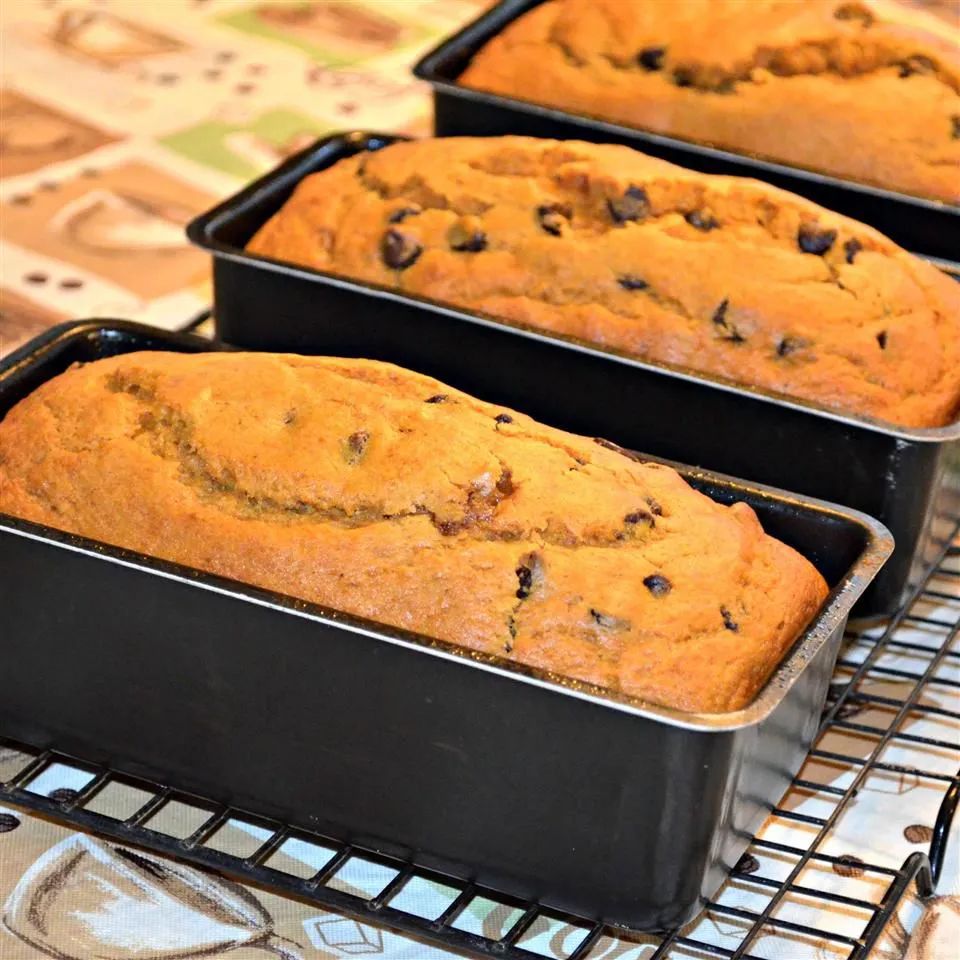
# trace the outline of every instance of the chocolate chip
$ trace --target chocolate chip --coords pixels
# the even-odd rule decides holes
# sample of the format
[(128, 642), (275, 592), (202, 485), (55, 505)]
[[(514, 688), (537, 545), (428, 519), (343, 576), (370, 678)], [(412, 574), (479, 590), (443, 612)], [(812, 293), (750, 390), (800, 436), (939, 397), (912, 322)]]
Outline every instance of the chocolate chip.
[(2, 812), (4, 813), (0, 813), (0, 833), (4, 833), (11, 832), (21, 825), (20, 819), (11, 813)]
[(717, 326), (726, 332), (719, 338), (737, 344), (746, 342), (746, 338), (740, 334), (738, 330), (728, 322), (726, 317), (729, 304), (729, 299), (724, 299), (718, 306), (712, 317), (712, 322)]
[(853, 264), (857, 253), (863, 249), (860, 240), (853, 238), (844, 243), (845, 260), (847, 264)]
[(627, 274), (618, 277), (618, 282), (620, 286), (626, 290), (643, 290), (649, 287), (649, 283), (637, 275), (631, 274)]
[(343, 452), (345, 460), (351, 465), (356, 465), (363, 457), (366, 451), (370, 438), (370, 433), (364, 429), (353, 433), (348, 437), (343, 446)]
[(758, 871), (760, 867), (759, 862), (756, 857), (748, 853), (744, 853), (734, 868), (736, 873), (748, 875)]
[(607, 203), (608, 209), (613, 220), (618, 223), (630, 222), (644, 219), (650, 212), (648, 195), (644, 189), (631, 184), (621, 197), (608, 199)]
[(392, 224), (403, 222), (407, 217), (416, 215), (422, 212), (420, 208), (416, 206), (406, 206), (393, 211), (388, 215), (388, 222)]
[(512, 479), (512, 472), (505, 468), (501, 473), (496, 484), (496, 489), (501, 495), (508, 496), (514, 492), (514, 485)]
[(831, 249), (837, 237), (837, 231), (832, 229), (821, 230), (816, 224), (806, 223), (800, 226), (797, 237), (798, 246), (802, 252), (810, 254), (823, 255)]
[(679, 87), (689, 87), (693, 86), (695, 77), (693, 69), (683, 67), (674, 69), (672, 77), (674, 84)]
[(541, 555), (534, 551), (521, 557), (515, 572), (519, 585), (515, 596), (521, 600), (527, 599), (543, 580), (543, 563)]
[(887, 331), (880, 331), (876, 336), (876, 340), (878, 344), (881, 349), (886, 349), (887, 343)]
[(874, 20), (873, 16), (867, 8), (857, 3), (845, 3), (835, 9), (834, 13), (834, 17), (839, 20), (860, 20), (865, 28), (873, 24)]
[(480, 252), (487, 248), (487, 236), (482, 230), (466, 230), (460, 224), (455, 224), (448, 233), (448, 239), (451, 249), (458, 252)]
[(607, 200), (607, 205), (610, 215), (615, 222), (619, 223), (642, 220), (650, 213), (649, 200), (645, 190), (639, 187), (632, 185), (627, 188), (622, 197)]
[(651, 574), (643, 579), (643, 584), (650, 592), (655, 597), (660, 597), (668, 595), (672, 589), (672, 584), (666, 577), (660, 574)]
[(795, 352), (805, 346), (805, 341), (798, 338), (783, 337), (777, 346), (776, 351), (777, 356), (781, 357), (785, 357)]
[(495, 421), (499, 424), (505, 424), (512, 423), (514, 419), (510, 415), (505, 413), (501, 413), (495, 417)]
[(643, 48), (637, 55), (637, 61), (641, 67), (650, 72), (661, 70), (666, 52), (666, 47), (660, 46)]
[(863, 876), (865, 872), (864, 863), (861, 859), (855, 856), (847, 854), (838, 857), (836, 861), (831, 864), (832, 870), (840, 876), (848, 878), (854, 878)]
[(410, 267), (419, 257), (423, 250), (422, 245), (413, 238), (397, 230), (389, 229), (383, 236), (380, 248), (382, 259), (387, 267), (400, 270)]
[(906, 78), (914, 74), (928, 74), (936, 71), (936, 66), (932, 60), (925, 56), (921, 55), (912, 55), (900, 63), (899, 78)]
[(720, 610), (723, 620), (724, 628), (733, 632), (738, 632), (739, 628), (738, 623), (734, 621), (730, 612), (727, 608), (722, 606)]
[(434, 404), (441, 403), (445, 402), (448, 398), (448, 396), (443, 394), (436, 394), (426, 399), (426, 403)]
[(929, 826), (917, 824), (913, 824), (904, 828), (903, 834), (906, 840), (911, 843), (929, 843), (933, 837), (933, 831)]
[(960, 115), (953, 115), (951, 118), (952, 130), (951, 135), (952, 139), (960, 139)]
[(363, 453), (370, 438), (369, 431), (363, 430), (355, 432), (349, 436), (348, 441), (349, 446), (359, 454)]
[(564, 225), (572, 219), (573, 212), (569, 204), (558, 202), (538, 206), (536, 212), (537, 220), (544, 231), (554, 236), (560, 236)]
[(651, 497), (646, 497), (645, 499), (652, 513), (657, 516), (662, 516), (662, 508), (658, 501)]
[(685, 214), (684, 218), (688, 224), (703, 232), (708, 232), (719, 227), (719, 222), (710, 215), (700, 211), (693, 211)]
[(644, 522), (648, 523), (651, 527), (655, 526), (655, 521), (653, 515), (645, 510), (640, 509), (627, 514), (624, 518), (624, 523), (630, 525), (635, 525)]
[(726, 314), (729, 304), (729, 299), (724, 299), (716, 309), (712, 317), (712, 322), (720, 326), (727, 326)]
[(630, 630), (630, 621), (604, 613), (594, 608), (590, 608), (589, 612), (595, 623), (602, 628), (610, 630)]

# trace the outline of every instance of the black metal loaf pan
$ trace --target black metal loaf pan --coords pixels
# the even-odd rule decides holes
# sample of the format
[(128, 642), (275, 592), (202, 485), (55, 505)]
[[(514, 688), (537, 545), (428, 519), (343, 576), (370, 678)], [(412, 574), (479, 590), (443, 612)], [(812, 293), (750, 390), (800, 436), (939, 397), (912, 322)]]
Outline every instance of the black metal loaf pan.
[[(5, 668), (0, 672), (0, 733), (43, 748), (50, 746), (251, 811), (588, 917), (649, 931), (675, 927), (695, 914), (700, 896), (712, 894), (800, 766), (815, 731), (849, 609), (892, 549), (888, 531), (862, 514), (682, 467), (688, 482), (721, 501), (746, 500), (768, 529), (814, 561), (834, 588), (827, 602), (756, 700), (742, 711), (717, 715), (689, 714), (612, 699), (592, 688), (562, 684), (503, 662), (483, 662), (427, 639), (171, 564), (0, 515), (0, 600)], [(59, 328), (4, 362), (0, 369), (0, 416), (39, 384), (76, 362), (137, 349), (206, 350), (205, 341), (118, 322), (93, 321)]]
[(478, 51), (513, 21), (544, 0), (504, 0), (425, 56), (414, 68), (415, 76), (433, 85), (437, 136), (467, 135), (484, 136), (509, 134), (627, 144), (644, 152), (701, 172), (755, 177), (804, 196), (816, 202), (878, 228), (906, 249), (955, 263), (960, 259), (960, 206), (899, 193), (781, 163), (547, 107), (519, 99), (478, 91), (459, 85), (458, 79)]
[(397, 138), (354, 132), (325, 138), (190, 224), (189, 238), (213, 254), (216, 328), (221, 339), (246, 348), (371, 357), (417, 369), (493, 401), (516, 407), (547, 423), (582, 434), (603, 435), (625, 447), (841, 503), (875, 516), (893, 531), (898, 550), (855, 610), (858, 618), (890, 613), (936, 554), (960, 498), (960, 421), (940, 429), (909, 429), (834, 412), (700, 374), (643, 361), (570, 338), (505, 323), (371, 285), (245, 253), (244, 246), (264, 222), (280, 208), (303, 177), (360, 150), (380, 148)]

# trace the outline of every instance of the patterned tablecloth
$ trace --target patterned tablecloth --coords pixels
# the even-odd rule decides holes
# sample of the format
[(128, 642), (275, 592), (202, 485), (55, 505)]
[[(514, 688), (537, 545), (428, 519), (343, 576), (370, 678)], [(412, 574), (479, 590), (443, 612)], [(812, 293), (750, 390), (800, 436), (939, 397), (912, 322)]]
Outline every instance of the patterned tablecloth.
[(183, 227), (192, 217), (327, 131), (360, 128), (419, 134), (429, 133), (431, 118), (428, 91), (410, 77), (410, 64), (437, 40), (477, 14), (486, 0), (374, 0), (318, 3), (236, 0), (180, 0), (85, 2), (54, 0), (5, 0), (0, 5), (3, 56), (0, 65), (0, 236), (0, 354), (54, 322), (88, 316), (120, 316), (178, 328), (210, 302), (209, 259), (186, 243)]
[[(487, 0), (333, 0), (313, 4), (289, 0), (111, 0), (6, 0), (0, 6), (3, 45), (0, 66), (0, 354), (60, 320), (99, 315), (127, 317), (177, 329), (209, 304), (209, 259), (186, 244), (182, 228), (196, 213), (328, 130), (362, 128), (422, 134), (430, 128), (429, 97), (409, 76), (409, 65), (423, 50), (477, 13)], [(120, 848), (9, 809), (0, 811), (0, 958), (13, 960), (229, 956), (235, 960), (255, 960), (266, 949), (305, 960), (369, 955), (399, 960), (426, 960), (446, 954), (387, 932), (259, 891), (244, 893), (228, 882), (187, 870), (181, 883), (161, 882), (162, 868), (139, 865)], [(908, 775), (876, 773), (868, 781), (827, 842), (825, 852), (844, 855), (845, 892), (860, 859), (897, 868), (909, 852), (927, 844), (942, 792)], [(908, 935), (921, 911), (909, 904), (878, 951), (887, 960), (956, 956), (960, 898), (945, 894), (927, 913), (908, 948)], [(751, 948), (756, 955), (779, 958), (842, 956), (829, 943), (765, 936)], [(459, 924), (492, 935), (515, 920), (509, 907), (476, 903)], [(733, 918), (702, 917), (690, 928), (698, 940), (735, 946), (743, 926)], [(603, 938), (590, 956), (595, 960), (639, 960), (654, 952), (651, 943)], [(565, 957), (569, 930), (545, 926), (531, 930), (524, 946), (547, 957)], [(426, 915), (440, 913), (450, 894), (423, 883), (404, 892), (407, 903)], [(281, 865), (298, 876), (316, 869), (315, 852), (295, 846), (281, 850)], [(720, 902), (755, 906), (763, 892), (745, 880), (727, 884)], [(378, 890), (384, 879), (373, 869), (336, 877), (346, 890)], [(230, 850), (257, 843), (256, 828), (232, 822), (220, 839)], [(940, 740), (956, 742), (960, 731), (951, 720), (926, 718), (910, 726), (915, 734), (926, 724)], [(54, 769), (35, 790), (78, 788), (84, 776)], [(766, 835), (805, 846), (803, 827), (770, 821)], [(841, 785), (851, 771), (810, 763), (804, 776)], [(830, 929), (862, 928), (862, 917), (840, 906), (829, 916)], [(951, 846), (941, 893), (958, 891), (957, 844)], [(189, 809), (169, 812), (168, 831), (184, 836), (194, 827)], [(956, 752), (930, 750), (923, 763), (955, 772)], [(815, 813), (821, 799), (797, 792), (785, 804)], [(786, 868), (773, 855), (757, 869), (774, 878)], [(822, 865), (810, 885), (829, 888), (833, 867)], [(863, 877), (863, 897), (875, 898), (882, 878)], [(806, 923), (810, 906), (788, 905)], [(244, 922), (226, 905), (240, 903)]]

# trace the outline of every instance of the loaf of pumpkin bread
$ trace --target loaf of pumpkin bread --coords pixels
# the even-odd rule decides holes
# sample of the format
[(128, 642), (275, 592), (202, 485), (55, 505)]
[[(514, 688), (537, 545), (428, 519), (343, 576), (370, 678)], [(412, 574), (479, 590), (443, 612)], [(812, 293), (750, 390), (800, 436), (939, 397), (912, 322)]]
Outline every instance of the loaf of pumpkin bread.
[(303, 180), (283, 208), (261, 228), (247, 247), (251, 252), (366, 281), (613, 348), (646, 359), (679, 366), (847, 412), (908, 426), (937, 426), (952, 421), (960, 407), (960, 286), (943, 272), (909, 254), (871, 228), (753, 179), (701, 175), (621, 146), (507, 137), (487, 139), (457, 138), (400, 143), (345, 159)]
[(13, 408), (0, 425), (0, 513), (5, 513), (311, 601), (653, 703), (693, 711), (730, 711), (749, 703), (822, 603), (828, 588), (815, 568), (795, 551), (765, 534), (748, 505), (721, 506), (691, 488), (672, 468), (638, 461), (607, 445), (540, 425), (525, 416), (471, 398), (425, 376), (373, 361), (239, 353), (175, 354), (144, 352), (89, 363), (49, 381)]
[(934, 14), (889, 0), (548, 0), (513, 21), (479, 52), (458, 81), (465, 86), (759, 156), (899, 191), (960, 204), (960, 18)]

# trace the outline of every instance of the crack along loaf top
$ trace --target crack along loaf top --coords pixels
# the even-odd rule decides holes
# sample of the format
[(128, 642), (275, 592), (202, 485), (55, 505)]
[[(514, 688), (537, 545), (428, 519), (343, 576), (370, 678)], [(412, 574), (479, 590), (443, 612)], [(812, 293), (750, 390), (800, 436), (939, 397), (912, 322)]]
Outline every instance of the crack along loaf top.
[(765, 533), (748, 505), (721, 506), (691, 488), (667, 466), (641, 463), (604, 444), (539, 425), (525, 416), (479, 401), (419, 374), (373, 361), (237, 353), (185, 354), (141, 353), (91, 363), (52, 379), (15, 407), (0, 425), (0, 511), (311, 601), (666, 706), (699, 711), (732, 711), (750, 702), (827, 595), (826, 584), (810, 562)]
[(617, 349), (645, 359), (677, 365), (845, 411), (911, 427), (942, 426), (955, 418), (960, 402), (960, 284), (866, 226), (755, 180), (697, 174), (625, 147), (505, 137), (457, 138), (400, 143), (349, 158), (303, 179), (286, 205), (251, 239), (249, 251), (367, 281)]
[(549, 0), (515, 20), (481, 50), (460, 78), (461, 85), (773, 159), (918, 196), (960, 204), (960, 26), (916, 8), (890, 0)]

